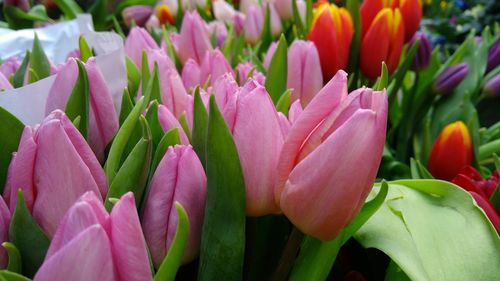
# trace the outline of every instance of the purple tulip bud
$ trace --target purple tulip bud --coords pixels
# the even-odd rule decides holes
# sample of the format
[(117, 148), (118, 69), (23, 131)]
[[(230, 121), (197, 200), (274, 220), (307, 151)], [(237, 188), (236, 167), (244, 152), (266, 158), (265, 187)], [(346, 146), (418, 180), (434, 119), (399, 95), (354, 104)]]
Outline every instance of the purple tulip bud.
[(21, 62), (16, 56), (12, 56), (3, 62), (0, 66), (0, 73), (1, 73), (7, 78), (11, 76), (12, 74), (13, 76), (20, 66)]
[(500, 64), (500, 40), (497, 40), (493, 46), (489, 49), (488, 55), (486, 72), (489, 72)]
[(122, 11), (122, 15), (124, 22), (127, 27), (129, 27), (133, 24), (131, 23), (134, 22), (139, 26), (144, 26), (153, 12), (153, 8), (151, 6), (143, 5), (133, 5), (135, 6), (130, 6), (126, 8)]
[(432, 47), (430, 41), (424, 32), (416, 32), (408, 44), (408, 50), (415, 44), (416, 40), (421, 40), (415, 56), (412, 62), (411, 69), (415, 71), (419, 71), (425, 69), (429, 65), (432, 52)]
[(441, 73), (434, 82), (432, 87), (435, 92), (439, 94), (446, 94), (454, 90), (462, 81), (467, 75), (469, 71), (469, 66), (465, 63), (460, 63), (450, 67)]
[(489, 96), (496, 97), (500, 97), (500, 73), (498, 73), (487, 81), (483, 89), (484, 92)]

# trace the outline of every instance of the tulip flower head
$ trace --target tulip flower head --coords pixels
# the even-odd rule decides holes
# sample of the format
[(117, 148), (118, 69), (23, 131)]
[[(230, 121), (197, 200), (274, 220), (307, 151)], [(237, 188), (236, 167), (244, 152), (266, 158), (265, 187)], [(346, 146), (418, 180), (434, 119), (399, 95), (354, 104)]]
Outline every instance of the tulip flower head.
[(151, 6), (141, 5), (133, 5), (135, 6), (130, 6), (126, 8), (122, 11), (122, 16), (124, 23), (127, 27), (131, 27), (133, 22), (139, 26), (144, 26), (148, 20), (149, 18), (153, 13), (153, 9)]
[(352, 19), (348, 11), (343, 8), (338, 8), (335, 4), (322, 3), (316, 9), (311, 29), (308, 36), (308, 40), (312, 41), (315, 45), (319, 54), (324, 81), (329, 81), (335, 74), (338, 70), (346, 68), (348, 63), (350, 47), (352, 38), (354, 32)]
[[(3, 198), (0, 195), (0, 243), (2, 243), (8, 241), (9, 235), (9, 230), (11, 215), (10, 211)], [(6, 268), (8, 260), (8, 258), (6, 250), (2, 247), (2, 249), (0, 249), (0, 269), (2, 269)]]
[(185, 63), (190, 58), (201, 64), (206, 52), (212, 49), (208, 31), (206, 24), (197, 12), (185, 12), (180, 32), (179, 41), (177, 45), (177, 51), (182, 62)]
[(408, 50), (410, 50), (413, 45), (417, 40), (421, 40), (418, 47), (417, 52), (413, 60), (411, 65), (411, 69), (415, 71), (419, 71), (425, 69), (429, 65), (432, 53), (432, 46), (429, 39), (425, 33), (420, 32), (416, 32), (408, 44)]
[(464, 80), (467, 75), (469, 71), (469, 67), (467, 63), (460, 63), (450, 67), (441, 73), (433, 83), (432, 87), (435, 92), (442, 95), (447, 94), (451, 92)]
[(487, 95), (493, 97), (500, 97), (500, 73), (498, 73), (487, 81), (483, 89), (483, 92)]
[(133, 27), (130, 31), (125, 41), (124, 49), (127, 56), (129, 56), (132, 61), (136, 64), (136, 66), (140, 67), (142, 63), (142, 54), (144, 50), (156, 49), (160, 48), (151, 36), (146, 29), (139, 27)]
[(499, 65), (500, 65), (500, 40), (497, 40), (489, 50), (488, 55), (486, 72), (488, 72), (492, 70)]
[(36, 221), (49, 238), (53, 237), (60, 222), (65, 213), (81, 195), (88, 191), (93, 191), (101, 202), (106, 195), (107, 191), (107, 179), (101, 166), (83, 137), (62, 111), (57, 110), (52, 113), (38, 126), (25, 128), (22, 135), (18, 150), (14, 155), (9, 167), (7, 181), (3, 195), (12, 212), (15, 211), (18, 189), (23, 191), (27, 206)]
[(429, 170), (434, 177), (441, 179), (450, 181), (459, 173), (461, 169), (472, 164), (473, 158), (473, 153), (472, 140), (467, 126), (461, 121), (457, 121), (444, 127), (438, 136), (432, 147), (428, 163)]
[(382, 62), (386, 63), (389, 73), (393, 73), (396, 69), (399, 63), (400, 58), (404, 41), (404, 28), (400, 10), (396, 9), (384, 8), (378, 12), (368, 26), (362, 37), (360, 53), (360, 66), (364, 75), (370, 79), (374, 80), (380, 75), (381, 71)]
[(172, 25), (175, 24), (175, 20), (173, 15), (169, 7), (165, 4), (161, 4), (156, 7), (156, 15), (158, 19), (160, 24), (162, 24), (162, 25), (167, 23)]
[(5, 90), (9, 90), (13, 88), (11, 84), (7, 78), (0, 72), (0, 92)]
[[(332, 79), (313, 99), (293, 123), (283, 146), (278, 167), (278, 179), (275, 191), (275, 200), (289, 220), (303, 232), (323, 240), (333, 240), (341, 231), (358, 213), (371, 189), (382, 155), (385, 138), (388, 102), (386, 92), (376, 92), (366, 88), (359, 89), (347, 96), (347, 74), (340, 70)], [(350, 140), (357, 140), (354, 146)]]

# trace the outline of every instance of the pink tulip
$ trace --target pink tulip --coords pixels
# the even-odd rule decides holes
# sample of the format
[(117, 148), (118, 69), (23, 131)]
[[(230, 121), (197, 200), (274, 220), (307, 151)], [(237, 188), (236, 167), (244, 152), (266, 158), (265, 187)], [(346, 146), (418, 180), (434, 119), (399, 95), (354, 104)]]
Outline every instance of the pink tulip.
[[(385, 139), (388, 103), (386, 94), (365, 88), (359, 89), (347, 96), (347, 74), (340, 70), (302, 112), (291, 128), (282, 150), (278, 168), (278, 179), (275, 191), (276, 202), (292, 223), (305, 233), (323, 240), (333, 240), (340, 232), (358, 213), (372, 187), (381, 158)], [(354, 145), (351, 140), (357, 140)]]
[(251, 7), (255, 7), (260, 6), (260, 1), (258, 0), (240, 0), (239, 3), (239, 10), (243, 13), (248, 14)]
[(233, 17), (233, 23), (236, 34), (237, 35), (239, 36), (242, 31), (243, 31), (246, 20), (246, 15), (240, 12), (236, 12), (234, 16)]
[(264, 58), (263, 64), (264, 68), (268, 69), (277, 47), (277, 42), (272, 42), (268, 48), (268, 49)]
[[(85, 65), (89, 82), (89, 103), (90, 107), (89, 114), (89, 144), (99, 160), (104, 161), (104, 149), (110, 143), (118, 129), (118, 118), (113, 103), (112, 97), (102, 74), (96, 63), (95, 58), (90, 58)], [(64, 109), (75, 85), (78, 75), (78, 69), (76, 61), (70, 58), (61, 68), (48, 94), (45, 112), (48, 114), (56, 109)]]
[(145, 50), (158, 49), (159, 47), (149, 33), (144, 28), (138, 27), (133, 27), (130, 31), (125, 41), (124, 49), (127, 56), (129, 56), (134, 63), (140, 68), (142, 64), (142, 52)]
[[(271, 3), (268, 3), (270, 14), (270, 24), (271, 34), (276, 37), (277, 36), (281, 34), (282, 27), (280, 17), (275, 7), (274, 3), (270, 2)], [(262, 6), (263, 11), (264, 16), (266, 12), (266, 5)]]
[(200, 67), (197, 62), (192, 59), (188, 59), (184, 65), (182, 71), (182, 80), (186, 89), (193, 89), (198, 86), (200, 85)]
[(132, 22), (134, 22), (139, 26), (144, 26), (150, 17), (153, 13), (154, 12), (153, 7), (145, 5), (134, 5), (126, 8), (122, 11), (122, 17), (126, 26), (131, 27), (132, 26)]
[(228, 102), (239, 90), (238, 85), (231, 74), (227, 73), (215, 80), (212, 91), (214, 94), (216, 102), (219, 108), (223, 110)]
[(16, 56), (12, 56), (3, 62), (0, 66), (0, 73), (1, 73), (7, 78), (8, 78), (16, 73), (17, 70), (19, 69), (21, 62)]
[(62, 111), (57, 110), (52, 113), (38, 126), (25, 128), (22, 135), (18, 150), (14, 155), (9, 167), (7, 181), (4, 192), (4, 197), (12, 213), (15, 209), (18, 189), (23, 191), (27, 207), (31, 212), (35, 220), (49, 237), (53, 236), (64, 214), (81, 195), (87, 191), (94, 191), (101, 201), (107, 194), (107, 180), (103, 170), (98, 161), (80, 133)]
[(194, 259), (199, 250), (206, 197), (206, 178), (203, 166), (191, 146), (178, 145), (169, 148), (160, 162), (152, 180), (144, 205), (144, 211), (142, 219), (142, 225), (146, 239), (155, 267), (158, 268), (166, 254), (175, 235), (178, 219), (174, 204), (177, 200), (185, 209), (188, 216), (190, 227), (187, 247), (184, 253), (183, 262), (188, 262)]
[(288, 53), (288, 72), (287, 87), (293, 89), (293, 92), (291, 98), (291, 102), (300, 99), (303, 107), (305, 107), (321, 89), (323, 85), (323, 80), (320, 63), (318, 52), (314, 44), (309, 41), (299, 41), (294, 42), (290, 47)]
[(164, 132), (168, 132), (170, 130), (174, 128), (178, 128), (180, 140), (182, 144), (187, 145), (189, 144), (189, 141), (182, 127), (179, 122), (166, 106), (162, 105), (158, 105), (158, 116), (160, 124)]
[(291, 104), (288, 115), (288, 118), (291, 124), (294, 124), (295, 122), (303, 111), (303, 109), (300, 100), (297, 100)]
[(13, 88), (11, 84), (7, 78), (0, 72), (0, 92), (5, 90), (9, 90)]
[(177, 51), (182, 62), (185, 63), (190, 58), (191, 58), (200, 64), (204, 57), (206, 52), (212, 49), (208, 30), (206, 25), (197, 12), (186, 12), (184, 16), (181, 28)]
[(212, 3), (215, 18), (228, 24), (231, 23), (232, 20), (236, 12), (232, 6), (230, 4), (223, 0), (214, 0)]
[(279, 208), (274, 199), (273, 187), (276, 181), (276, 170), (280, 153), (283, 143), (283, 138), (279, 118), (271, 99), (263, 86), (249, 80), (239, 93), (235, 94), (232, 100), (228, 102), (223, 112), (227, 124), (232, 133), (237, 147), (246, 185), (246, 214), (252, 216), (257, 216), (275, 213), (279, 213)]
[(210, 37), (215, 37), (216, 48), (220, 48), (222, 46), (228, 34), (228, 31), (226, 26), (224, 22), (216, 20), (209, 23), (208, 23), (207, 27), (209, 31)]
[[(10, 224), (11, 214), (3, 198), (0, 195), (0, 243), (2, 243), (8, 241), (9, 237), (9, 230)], [(1, 247), (0, 252), (0, 269), (4, 269), (7, 265), (8, 259), (7, 253), (3, 247)]]
[(84, 280), (129, 281), (152, 280), (152, 274), (150, 269), (148, 255), (145, 242), (135, 204), (134, 195), (130, 192), (125, 194), (115, 205), (110, 215), (105, 210), (100, 199), (91, 192), (87, 192), (72, 206), (64, 216), (51, 243), (43, 263), (34, 278), (35, 281)]
[(283, 20), (289, 20), (293, 18), (293, 13), (292, 0), (277, 0), (273, 3), (275, 3), (276, 9), (278, 13)]
[(209, 78), (212, 86), (213, 82), (226, 73), (233, 73), (232, 69), (230, 65), (227, 61), (223, 54), (217, 49), (206, 53), (205, 57), (201, 65), (200, 72), (200, 83), (204, 85)]
[[(265, 85), (265, 76), (260, 72), (256, 70), (254, 65), (251, 62), (247, 61), (248, 62), (238, 64), (236, 68), (237, 73), (238, 71), (239, 78), (239, 82), (240, 84), (244, 84), (249, 78), (251, 78), (256, 81), (261, 85)], [(253, 69), (253, 73), (251, 77), (248, 76)]]
[(261, 8), (257, 6), (253, 6), (249, 8), (245, 21), (244, 26), (245, 38), (246, 42), (252, 44), (256, 44), (260, 39), (264, 23), (264, 15)]

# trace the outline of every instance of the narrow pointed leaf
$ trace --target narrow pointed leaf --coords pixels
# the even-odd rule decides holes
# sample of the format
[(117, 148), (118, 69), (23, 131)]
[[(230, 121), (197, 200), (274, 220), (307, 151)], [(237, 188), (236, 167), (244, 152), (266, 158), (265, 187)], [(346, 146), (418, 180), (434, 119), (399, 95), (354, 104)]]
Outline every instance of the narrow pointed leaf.
[(180, 144), (179, 128), (172, 128), (172, 129), (165, 133), (161, 140), (160, 141), (157, 147), (152, 161), (150, 174), (152, 179), (152, 175), (156, 169), (159, 163), (168, 149), (168, 147)]
[(130, 94), (130, 96), (135, 98), (137, 94), (141, 80), (141, 73), (137, 67), (134, 63), (130, 58), (126, 56), (125, 58), (125, 62), (127, 71), (128, 87)]
[(92, 49), (90, 47), (85, 39), (83, 35), (80, 35), (79, 40), (80, 58), (83, 62), (87, 62), (87, 61), (89, 58), (94, 56)]
[(288, 116), (288, 113), (290, 105), (290, 98), (292, 94), (292, 90), (290, 89), (288, 89), (280, 98), (277, 103), (276, 108), (276, 109), (278, 112), (282, 112), (285, 116)]
[(159, 101), (155, 100), (151, 102), (146, 115), (146, 119), (148, 123), (149, 127), (151, 131), (153, 144), (153, 151), (155, 151), (157, 146), (162, 138), (164, 134), (163, 130), (160, 124), (158, 117), (158, 102)]
[(208, 125), (208, 114), (202, 100), (199, 92), (199, 88), (196, 88), (194, 96), (194, 113), (193, 122), (192, 143), (193, 147), (199, 158), (203, 166), (206, 168), (206, 141)]
[(20, 66), (16, 72), (13, 77), (13, 87), (16, 88), (22, 87), (24, 83), (24, 79), (29, 62), (31, 55), (31, 53), (28, 49), (25, 54), (25, 56)]
[(21, 256), (19, 252), (19, 251), (15, 245), (9, 242), (4, 242), (3, 244), (2, 242), (2, 247), (7, 251), (8, 257), (8, 261), (7, 270), (17, 273), (22, 273), (22, 263)]
[(0, 107), (0, 135), (4, 137), (0, 137), (0, 193), (3, 193), (4, 186), (7, 176), (8, 167), (12, 157), (12, 153), (17, 150), (24, 127), (24, 124), (20, 121), (13, 115), (2, 107)]
[(287, 83), (287, 43), (285, 37), (282, 35), (279, 41), (278, 45), (274, 54), (271, 60), (268, 71), (265, 84), (266, 88), (274, 103), (276, 104), (283, 93), (285, 92)]
[(87, 139), (89, 130), (89, 83), (87, 73), (83, 64), (81, 61), (77, 60), (79, 74), (74, 87), (65, 107), (65, 112), (68, 117), (72, 120), (79, 116), (80, 118), (79, 125), (78, 129), (83, 136)]
[(66, 19), (75, 19), (78, 14), (82, 14), (83, 12), (79, 5), (73, 0), (54, 0), (54, 2), (59, 8), (63, 13)]
[(129, 88), (125, 88), (122, 95), (121, 110), (120, 108), (119, 122), (120, 126), (121, 126), (128, 116), (134, 107), (134, 105), (130, 97), (130, 95), (128, 89)]
[(36, 33), (35, 34), (32, 49), (30, 56), (29, 64), (31, 69), (33, 69), (39, 80), (50, 76), (50, 63), (43, 49)]
[(0, 270), (0, 281), (30, 281), (32, 280), (22, 275), (6, 270)]

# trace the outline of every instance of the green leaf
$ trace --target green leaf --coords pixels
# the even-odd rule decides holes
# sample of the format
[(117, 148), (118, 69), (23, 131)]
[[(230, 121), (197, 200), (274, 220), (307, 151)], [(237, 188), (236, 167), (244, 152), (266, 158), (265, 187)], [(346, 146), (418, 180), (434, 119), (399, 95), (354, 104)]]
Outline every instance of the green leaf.
[(89, 83), (87, 73), (85, 67), (81, 61), (77, 60), (78, 70), (79, 74), (74, 87), (65, 107), (65, 112), (69, 119), (73, 121), (76, 117), (80, 117), (79, 125), (78, 129), (85, 139), (88, 139), (89, 125)]
[(35, 35), (29, 62), (30, 68), (34, 71), (38, 78), (38, 80), (43, 79), (50, 76), (50, 63), (43, 49), (36, 33)]
[(31, 281), (30, 279), (17, 273), (6, 270), (0, 270), (0, 281)]
[(199, 158), (204, 167), (206, 167), (206, 147), (207, 143), (206, 141), (208, 125), (208, 121), (209, 117), (203, 102), (200, 95), (199, 88), (197, 87), (194, 94), (194, 113), (193, 120), (192, 139), (192, 143), (193, 147)]
[[(500, 273), (500, 240), (498, 235), (485, 214), (476, 204), (468, 192), (449, 182), (433, 180), (403, 180), (389, 183), (389, 193), (384, 203), (376, 214), (369, 219), (354, 236), (360, 244), (367, 248), (377, 248), (389, 256), (405, 273), (412, 281), (431, 280), (449, 281), (474, 280), (496, 280)], [(379, 189), (379, 185), (375, 185), (374, 192)]]
[(127, 56), (126, 55), (125, 60), (126, 68), (127, 70), (128, 88), (132, 97), (136, 97), (141, 81), (141, 73), (133, 61)]
[(88, 12), (90, 12), (92, 16), (95, 28), (99, 31), (105, 31), (107, 28), (108, 14), (109, 14), (107, 10), (108, 6), (108, 0), (96, 0), (93, 4), (89, 9)]
[(352, 18), (353, 23), (354, 31), (350, 48), (349, 60), (349, 64), (348, 69), (351, 73), (357, 70), (359, 54), (360, 47), (361, 41), (361, 27), (360, 4), (360, 0), (347, 0), (346, 7), (350, 14)]
[(33, 27), (33, 21), (52, 21), (47, 15), (46, 11), (45, 6), (41, 5), (35, 5), (27, 12), (24, 11), (15, 6), (11, 5), (3, 5), (3, 14), (5, 18), (9, 25), (9, 28), (16, 29), (29, 28)]
[(172, 129), (165, 133), (159, 143), (156, 149), (152, 162), (150, 172), (150, 176), (149, 178), (151, 179), (159, 163), (162, 159), (168, 148), (177, 144), (180, 144), (179, 129), (177, 128), (172, 128)]
[(119, 198), (124, 194), (130, 191), (134, 193), (136, 205), (139, 205), (142, 200), (146, 182), (149, 172), (149, 168), (151, 164), (152, 152), (152, 139), (150, 130), (146, 120), (142, 115), (139, 119), (143, 129), (143, 136), (128, 156), (114, 178), (110, 185), (105, 202), (105, 207), (109, 212), (112, 208), (112, 203), (107, 199), (112, 198)]
[(287, 78), (287, 43), (285, 37), (282, 35), (280, 38), (278, 45), (274, 54), (271, 60), (267, 74), (265, 86), (274, 103), (276, 104), (281, 96), (286, 90)]
[(18, 191), (17, 202), (16, 208), (12, 216), (9, 232), (9, 240), (17, 247), (22, 258), (22, 267), (24, 275), (32, 278), (42, 263), (49, 246), (50, 241), (34, 220), (26, 206), (23, 194), (21, 190)]
[(146, 119), (149, 125), (151, 131), (153, 144), (153, 151), (155, 151), (157, 146), (164, 134), (163, 130), (160, 124), (158, 117), (158, 102), (159, 101), (155, 100), (151, 102), (146, 115)]
[(291, 1), (292, 3), (293, 18), (293, 22), (297, 28), (300, 38), (306, 38), (307, 36), (307, 32), (304, 27), (304, 25), (300, 16), (296, 1)]
[(24, 127), (24, 124), (20, 121), (13, 115), (2, 107), (0, 107), (0, 135), (2, 136), (0, 139), (0, 193), (3, 193), (4, 186), (7, 176), (8, 167), (12, 157), (12, 153), (16, 151), (18, 147)]
[(178, 120), (188, 139), (191, 144), (192, 139), (191, 134), (188, 123), (186, 112), (183, 112), (180, 116)]
[(386, 271), (386, 275), (384, 281), (411, 281), (408, 277), (394, 261), (391, 261)]
[(413, 158), (410, 159), (410, 163), (411, 177), (414, 179), (434, 179), (434, 178), (431, 174), (426, 168), (426, 167), (422, 165), (420, 161), (416, 160)]
[(72, 19), (76, 18), (77, 14), (81, 14), (84, 12), (83, 11), (77, 3), (76, 1), (72, 0), (54, 0), (54, 2), (63, 13), (66, 19)]
[[(141, 79), (142, 92), (144, 96), (145, 94), (149, 85), (149, 82), (151, 74), (150, 72), (148, 59), (147, 54), (145, 50), (144, 49), (142, 53), (141, 66)], [(146, 101), (149, 102), (149, 100)]]
[(180, 203), (176, 201), (175, 206), (178, 216), (178, 220), (177, 229), (171, 245), (169, 250), (160, 267), (158, 271), (154, 277), (154, 281), (174, 281), (178, 270), (181, 265), (183, 255), (186, 247), (189, 234), (189, 222), (187, 214), (185, 210)]
[(210, 97), (209, 123), (207, 133), (206, 160), (207, 184), (207, 198), (202, 236), (198, 278), (202, 281), (207, 280), (219, 280), (222, 275), (225, 280), (242, 280), (245, 245), (245, 185), (237, 150), (231, 134), (216, 104), (214, 96)]
[(170, 35), (167, 31), (166, 27), (164, 25), (162, 30), (163, 32), (163, 37), (165, 41), (167, 49), (167, 53), (168, 55), (172, 60), (175, 63), (177, 70), (181, 70), (182, 68), (182, 64), (180, 59), (171, 40)]
[(28, 71), (28, 84), (30, 84), (34, 83), (39, 80), (40, 80), (38, 76), (32, 68), (29, 68)]
[(266, 10), (265, 14), (263, 27), (261, 35), (261, 39), (258, 53), (260, 54), (265, 52), (268, 48), (272, 42), (272, 36), (271, 29), (270, 24), (271, 26), (270, 19), (270, 9), (269, 5), (266, 5)]
[(326, 280), (335, 261), (335, 259), (341, 247), (353, 234), (357, 232), (362, 225), (367, 222), (370, 218), (380, 207), (386, 198), (388, 191), (388, 184), (383, 180), (381, 189), (374, 198), (365, 204), (356, 218), (340, 233), (338, 237), (331, 241), (323, 241), (307, 235), (302, 244), (301, 249), (297, 258), (289, 280)]
[(31, 55), (30, 51), (28, 49), (25, 54), (25, 56), (20, 66), (13, 76), (13, 87), (16, 88), (22, 87), (24, 83), (24, 80), (27, 69)]
[(285, 92), (279, 99), (276, 106), (276, 110), (279, 112), (281, 112), (286, 116), (288, 116), (288, 112), (290, 107), (290, 98), (292, 94), (292, 90), (290, 89), (289, 89), (285, 91)]
[(383, 63), (382, 61), (381, 73), (380, 78), (379, 76), (376, 82), (376, 83), (373, 88), (377, 91), (380, 91), (386, 88), (387, 88), (389, 80), (389, 75), (387, 66), (384, 61)]
[(478, 160), (481, 161), (493, 157), (493, 154), (500, 154), (500, 139), (498, 139), (485, 144), (484, 144), (479, 147), (479, 151)]
[(112, 183), (117, 173), (120, 166), (122, 155), (138, 121), (140, 116), (145, 109), (147, 104), (146, 103), (144, 97), (141, 97), (125, 120), (120, 128), (117, 133), (111, 146), (107, 161), (105, 167), (105, 171), (108, 179), (108, 183)]
[(308, 34), (311, 29), (311, 27), (313, 19), (313, 3), (312, 5), (313, 0), (306, 0), (306, 24), (305, 22), (306, 27), (306, 31)]
[(119, 122), (120, 126), (122, 125), (134, 107), (134, 105), (130, 97), (128, 90), (128, 88), (125, 88), (122, 95), (121, 110), (120, 109)]
[(92, 50), (85, 39), (83, 35), (80, 35), (79, 40), (80, 58), (83, 62), (87, 62), (87, 61), (89, 58), (94, 56), (94, 54)]
[(8, 261), (7, 270), (17, 273), (22, 273), (22, 264), (21, 256), (19, 252), (19, 251), (15, 245), (9, 242), (4, 242), (3, 241), (2, 246), (7, 252), (8, 256)]

